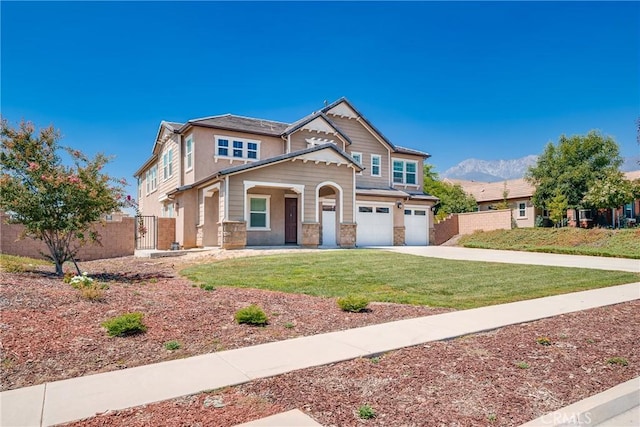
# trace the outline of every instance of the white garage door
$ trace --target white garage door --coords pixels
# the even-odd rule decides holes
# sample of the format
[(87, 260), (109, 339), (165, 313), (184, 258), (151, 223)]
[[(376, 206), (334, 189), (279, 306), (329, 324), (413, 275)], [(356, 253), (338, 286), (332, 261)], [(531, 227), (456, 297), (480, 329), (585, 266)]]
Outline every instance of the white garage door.
[(405, 241), (406, 245), (428, 245), (428, 208), (422, 207), (417, 208), (405, 207), (404, 215), (405, 229)]
[(388, 206), (375, 205), (374, 204), (357, 204), (356, 223), (357, 221), (356, 238), (356, 244), (359, 246), (391, 246), (393, 243), (393, 231), (392, 208)]

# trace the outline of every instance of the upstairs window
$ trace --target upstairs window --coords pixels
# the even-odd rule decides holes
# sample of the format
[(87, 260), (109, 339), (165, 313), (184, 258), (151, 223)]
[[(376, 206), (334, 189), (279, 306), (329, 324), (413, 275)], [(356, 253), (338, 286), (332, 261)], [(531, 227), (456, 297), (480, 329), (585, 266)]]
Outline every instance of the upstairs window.
[(193, 166), (193, 141), (192, 137), (190, 137), (186, 140), (185, 145), (185, 170), (191, 170)]
[(235, 159), (248, 160), (258, 160), (260, 156), (259, 155), (260, 141), (232, 137), (220, 136), (215, 136), (216, 149), (215, 150), (215, 156)]
[(393, 183), (399, 184), (416, 185), (417, 183), (417, 162), (413, 161), (403, 160), (393, 160)]
[(358, 152), (352, 152), (351, 155), (354, 160), (355, 161), (359, 164), (362, 165), (362, 154)]
[(147, 194), (152, 192), (156, 190), (157, 188), (157, 165), (155, 165), (148, 170), (147, 171), (145, 176), (146, 184), (146, 192)]
[(170, 178), (173, 174), (173, 150), (172, 148), (163, 154), (163, 180), (166, 180), (165, 181)]
[(371, 155), (371, 176), (381, 176), (381, 156), (379, 155)]

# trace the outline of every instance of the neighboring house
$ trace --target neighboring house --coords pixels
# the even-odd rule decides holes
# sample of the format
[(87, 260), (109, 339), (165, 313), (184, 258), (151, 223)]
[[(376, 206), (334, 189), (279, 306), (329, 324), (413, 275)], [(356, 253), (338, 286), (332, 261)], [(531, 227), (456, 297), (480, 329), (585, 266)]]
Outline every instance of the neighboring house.
[[(478, 204), (478, 211), (495, 210), (499, 204), (505, 200), (504, 195), (506, 188), (507, 194), (506, 200), (512, 212), (512, 216), (518, 227), (534, 227), (537, 215), (548, 219), (548, 211), (534, 207), (531, 201), (535, 188), (523, 179), (516, 179), (490, 183), (452, 179), (444, 179), (449, 182), (461, 185), (464, 191), (474, 196)], [(640, 200), (636, 200), (618, 208), (616, 216), (626, 218), (632, 224), (636, 223), (640, 212)], [(640, 178), (640, 170), (623, 173), (626, 179), (633, 181)], [(603, 210), (600, 214), (606, 224), (611, 224), (611, 210)], [(578, 212), (581, 217), (583, 210)]]
[(548, 213), (542, 209), (534, 207), (531, 201), (535, 188), (523, 179), (516, 179), (490, 183), (452, 179), (444, 179), (452, 183), (461, 185), (465, 192), (469, 193), (475, 198), (478, 205), (478, 211), (495, 210), (505, 199), (512, 212), (512, 216), (515, 223), (519, 227), (533, 227), (537, 216), (548, 217)]
[(176, 239), (182, 247), (213, 246), (236, 248), (247, 246), (295, 244), (309, 246), (427, 245), (434, 225), (431, 208), (439, 199), (423, 194), (422, 164), (430, 154), (396, 146), (381, 134), (348, 100), (343, 98), (291, 124), (227, 114), (191, 120), (185, 123), (161, 122), (151, 156), (137, 171), (139, 208), (144, 215), (176, 217)]

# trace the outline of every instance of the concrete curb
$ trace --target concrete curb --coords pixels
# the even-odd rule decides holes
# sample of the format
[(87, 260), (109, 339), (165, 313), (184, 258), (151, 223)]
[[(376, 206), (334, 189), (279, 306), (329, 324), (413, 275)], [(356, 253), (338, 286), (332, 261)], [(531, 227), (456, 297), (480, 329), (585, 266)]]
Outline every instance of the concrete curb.
[(521, 427), (548, 426), (578, 426), (597, 425), (626, 412), (640, 404), (640, 377), (637, 377), (603, 392), (585, 399), (554, 412), (545, 415), (522, 425)]
[(322, 427), (322, 425), (318, 423), (310, 417), (297, 409), (296, 409), (264, 418), (252, 421), (235, 426), (236, 427)]

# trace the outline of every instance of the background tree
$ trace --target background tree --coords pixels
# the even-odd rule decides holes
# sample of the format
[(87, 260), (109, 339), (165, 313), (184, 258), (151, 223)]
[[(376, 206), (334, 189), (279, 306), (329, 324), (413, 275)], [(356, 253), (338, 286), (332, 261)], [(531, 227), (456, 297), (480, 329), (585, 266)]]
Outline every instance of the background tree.
[[(10, 222), (23, 224), (25, 228), (24, 237), (30, 237), (44, 241), (50, 254), (43, 254), (55, 263), (57, 275), (63, 275), (63, 262), (73, 261), (78, 249), (88, 241), (99, 242), (99, 235), (91, 228), (103, 215), (121, 209), (123, 200), (125, 180), (117, 181), (101, 171), (109, 159), (101, 153), (91, 160), (78, 150), (61, 147), (58, 143), (60, 135), (52, 126), (40, 130), (36, 135), (33, 124), (22, 121), (18, 128), (13, 128), (2, 118), (0, 133), (1, 138), (0, 165), (2, 169), (0, 180), (2, 191), (0, 199), (0, 209), (10, 214)], [(63, 163), (60, 153), (63, 149), (67, 151), (74, 165), (68, 166)]]
[(509, 190), (507, 188), (507, 183), (505, 180), (502, 194), (503, 198), (501, 202), (500, 202), (496, 205), (496, 209), (510, 209), (508, 201)]
[(601, 209), (612, 209), (612, 225), (616, 226), (616, 208), (633, 201), (636, 198), (640, 198), (640, 180), (632, 181), (626, 179), (623, 173), (619, 171), (612, 171), (606, 175), (604, 179), (594, 182), (584, 196), (583, 203), (586, 207)]
[(568, 208), (574, 209), (582, 207), (585, 194), (594, 183), (605, 178), (607, 174), (617, 170), (622, 163), (617, 143), (610, 137), (605, 137), (597, 131), (591, 131), (585, 136), (576, 135), (571, 137), (561, 136), (557, 145), (549, 143), (535, 165), (530, 167), (525, 176), (526, 180), (536, 187), (532, 200), (535, 206), (543, 208), (548, 207), (551, 200), (559, 193), (566, 197)]
[(439, 220), (444, 218), (451, 213), (459, 213), (476, 211), (477, 203), (474, 197), (466, 193), (459, 184), (454, 184), (438, 180), (438, 175), (433, 169), (433, 165), (425, 163), (423, 167), (424, 184), (423, 188), (425, 193), (438, 197), (440, 201), (436, 217)]
[(568, 203), (566, 198), (562, 193), (558, 193), (548, 202), (549, 218), (553, 223), (556, 227), (560, 226), (568, 208)]

